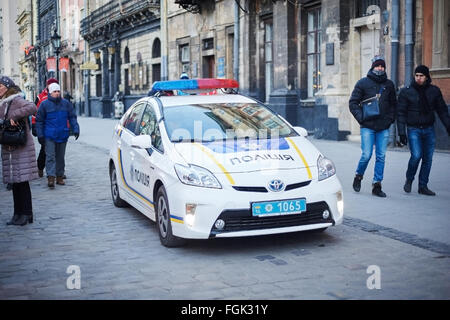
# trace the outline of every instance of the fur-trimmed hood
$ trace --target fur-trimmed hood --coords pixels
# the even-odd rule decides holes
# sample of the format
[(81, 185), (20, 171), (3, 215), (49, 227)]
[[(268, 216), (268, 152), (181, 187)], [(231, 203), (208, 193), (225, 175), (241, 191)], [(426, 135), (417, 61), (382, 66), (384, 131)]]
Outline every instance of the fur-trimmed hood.
[(11, 101), (17, 97), (22, 97), (22, 94), (21, 93), (18, 93), (11, 95), (3, 99), (0, 99), (0, 107), (2, 107), (4, 103), (6, 103), (10, 101)]

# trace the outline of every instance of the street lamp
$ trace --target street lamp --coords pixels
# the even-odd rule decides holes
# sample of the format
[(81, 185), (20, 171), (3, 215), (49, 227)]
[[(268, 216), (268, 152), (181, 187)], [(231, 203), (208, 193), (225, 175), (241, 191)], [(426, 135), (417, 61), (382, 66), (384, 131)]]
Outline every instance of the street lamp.
[(56, 55), (56, 77), (59, 83), (59, 55), (61, 47), (61, 38), (57, 32), (56, 28), (55, 27), (53, 35), (51, 36), (51, 40), (55, 55)]

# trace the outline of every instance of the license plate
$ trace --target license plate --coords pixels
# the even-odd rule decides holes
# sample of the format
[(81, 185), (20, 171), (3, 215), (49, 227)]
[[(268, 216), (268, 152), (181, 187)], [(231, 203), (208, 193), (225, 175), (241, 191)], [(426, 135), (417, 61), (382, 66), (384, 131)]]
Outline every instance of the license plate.
[(262, 217), (282, 215), (299, 214), (306, 211), (306, 201), (305, 197), (300, 199), (296, 199), (276, 201), (260, 202), (255, 202), (251, 204), (252, 214), (254, 216), (258, 216)]

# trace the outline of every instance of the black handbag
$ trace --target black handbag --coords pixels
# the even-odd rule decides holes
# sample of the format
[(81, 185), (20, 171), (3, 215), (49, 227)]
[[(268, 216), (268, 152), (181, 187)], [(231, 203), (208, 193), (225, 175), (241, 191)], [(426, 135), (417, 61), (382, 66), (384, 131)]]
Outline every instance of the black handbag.
[(27, 138), (26, 125), (23, 120), (19, 120), (16, 126), (11, 126), (10, 120), (6, 120), (9, 109), (10, 103), (9, 103), (6, 109), (4, 119), (1, 120), (0, 129), (0, 144), (4, 145), (15, 146), (21, 146), (26, 144)]
[(380, 100), (381, 94), (384, 88), (383, 87), (379, 90), (381, 91), (373, 97), (367, 99), (362, 101), (361, 103), (363, 114), (363, 121), (375, 119), (380, 116)]

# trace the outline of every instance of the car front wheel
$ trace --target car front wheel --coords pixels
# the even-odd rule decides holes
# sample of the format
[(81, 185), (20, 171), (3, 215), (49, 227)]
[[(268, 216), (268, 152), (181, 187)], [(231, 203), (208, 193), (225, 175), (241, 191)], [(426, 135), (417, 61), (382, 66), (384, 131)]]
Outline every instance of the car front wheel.
[(155, 202), (156, 208), (156, 222), (158, 229), (160, 240), (163, 245), (167, 247), (174, 247), (181, 246), (185, 244), (185, 239), (180, 238), (173, 235), (172, 230), (170, 215), (170, 210), (166, 192), (164, 187), (162, 185), (157, 192), (156, 203)]

